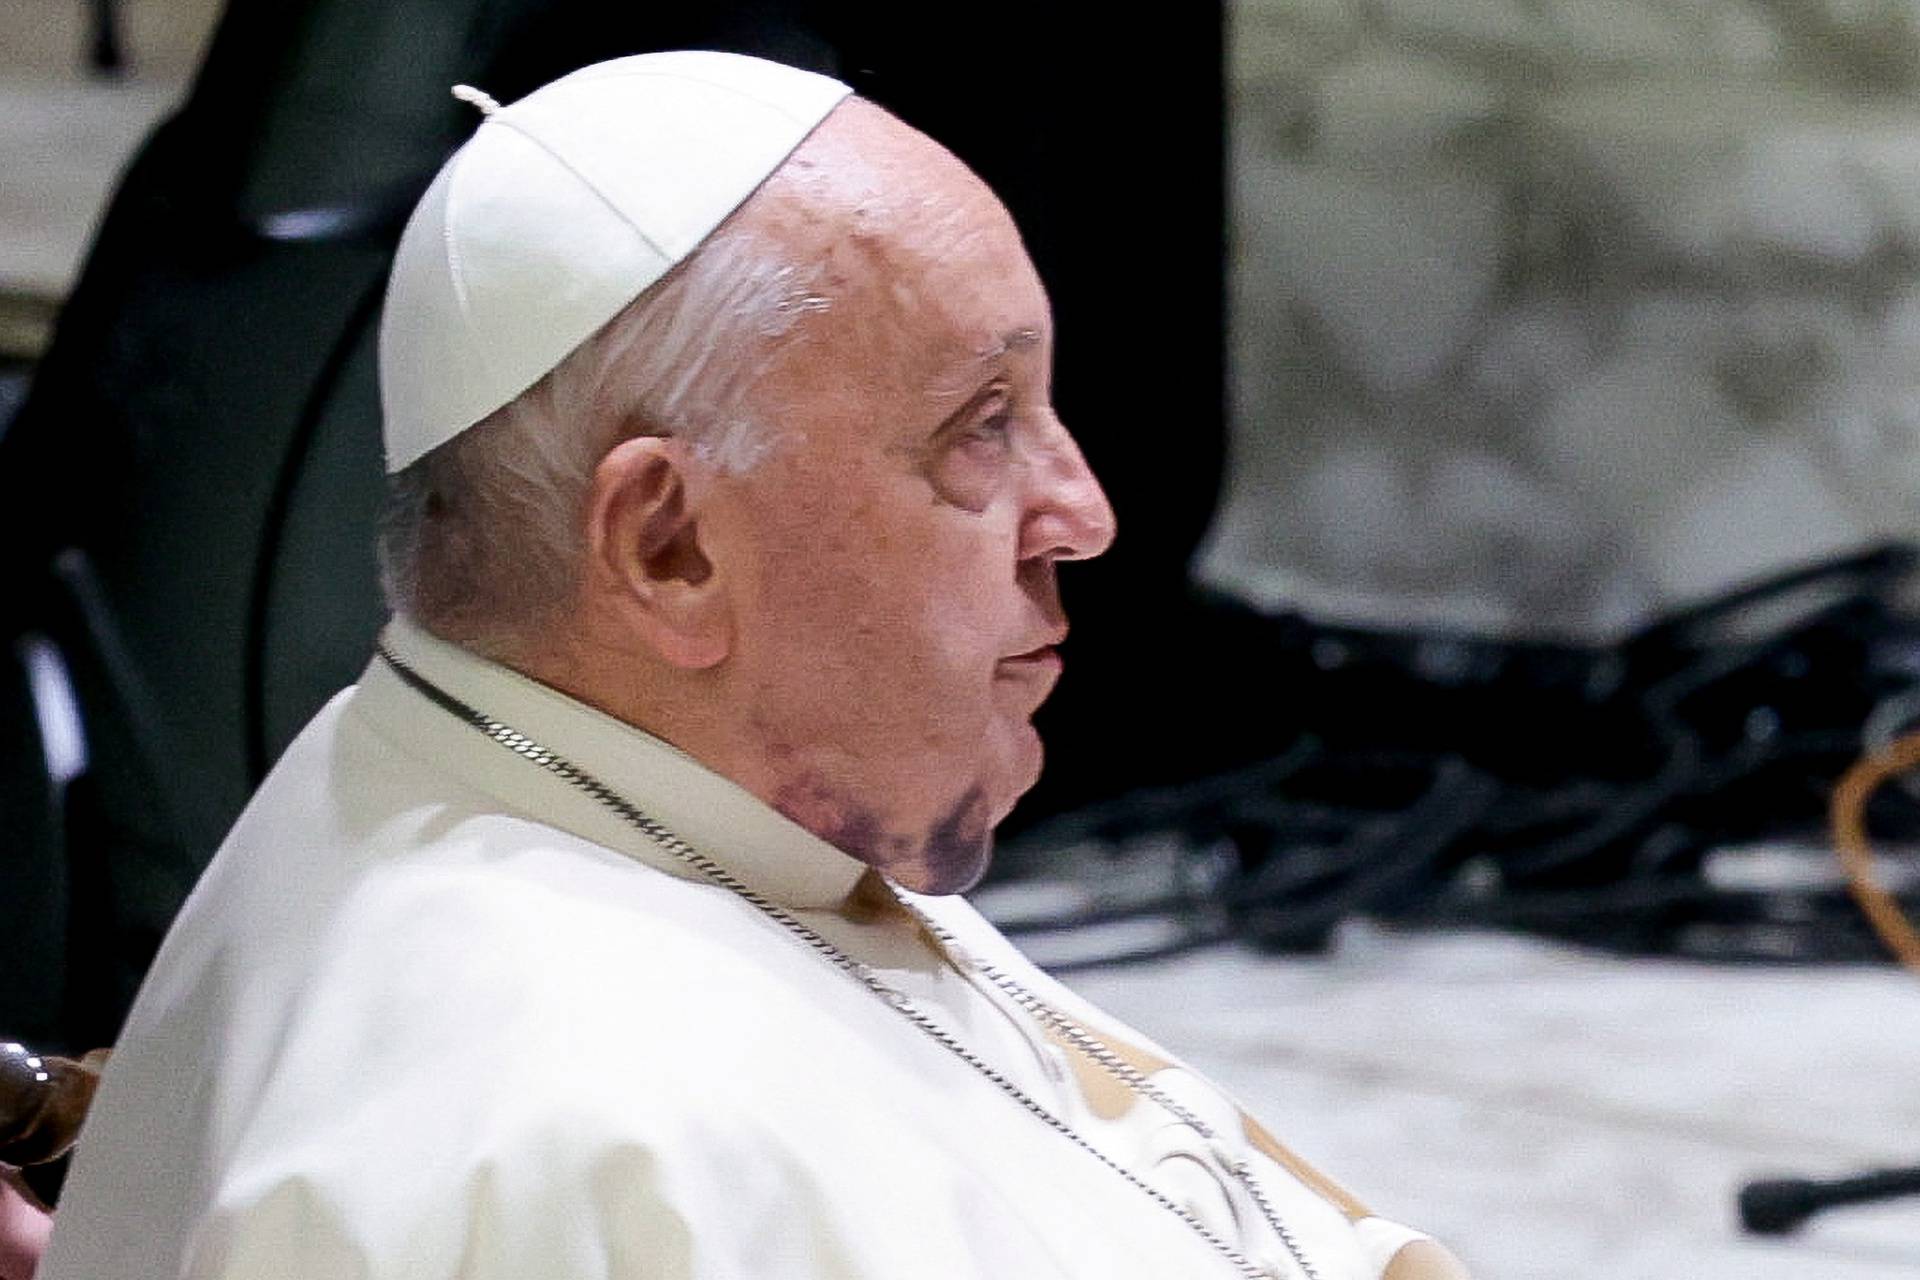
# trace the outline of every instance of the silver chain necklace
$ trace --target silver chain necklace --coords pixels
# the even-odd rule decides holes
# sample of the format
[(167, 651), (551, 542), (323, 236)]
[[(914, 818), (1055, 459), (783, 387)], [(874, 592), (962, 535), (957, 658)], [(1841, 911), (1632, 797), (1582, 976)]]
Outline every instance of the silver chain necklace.
[[(382, 645), (376, 651), (408, 686), (491, 740), (574, 787), (706, 879), (736, 895), (872, 992), (928, 1037), (969, 1066), (1040, 1121), (1104, 1165), (1183, 1222), (1250, 1280), (1271, 1280), (1273, 1274), (1236, 1249), (1189, 1210), (1104, 1153), (919, 1008), (906, 993), (894, 987), (779, 904), (769, 900), (597, 778), (503, 722), (454, 697)], [(1209, 1141), (1218, 1141), (1218, 1132), (1168, 1095), (1096, 1037), (995, 966), (972, 959), (969, 966), (1036, 1019), (1052, 1029), (1137, 1094), (1157, 1104)], [(1228, 1163), (1229, 1172), (1243, 1186), (1306, 1280), (1320, 1279), (1260, 1186), (1247, 1160)], [(960, 940), (896, 894), (894, 901), (942, 945), (951, 961)]]

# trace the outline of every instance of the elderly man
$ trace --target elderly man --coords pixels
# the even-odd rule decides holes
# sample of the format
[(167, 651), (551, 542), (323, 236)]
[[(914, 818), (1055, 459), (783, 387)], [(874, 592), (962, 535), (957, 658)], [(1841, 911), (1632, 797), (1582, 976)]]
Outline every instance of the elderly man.
[(368, 671), (293, 743), (210, 867), (156, 961), (104, 1083), (47, 1257), (45, 1280), (408, 1277), (1398, 1277), (1458, 1274), (1444, 1250), (1367, 1212), (1280, 1147), (1213, 1086), (1033, 969), (958, 898), (986, 869), (993, 828), (1038, 774), (1042, 750), (1028, 720), (1060, 674), (1057, 562), (1097, 555), (1112, 539), (1112, 512), (1049, 401), (1049, 303), (1007, 214), (986, 187), (938, 146), (827, 78), (728, 54), (625, 58), (576, 73), (507, 108), (465, 89), (487, 118), (422, 199), (397, 255), (381, 341), (392, 499), (381, 545), (394, 618)]

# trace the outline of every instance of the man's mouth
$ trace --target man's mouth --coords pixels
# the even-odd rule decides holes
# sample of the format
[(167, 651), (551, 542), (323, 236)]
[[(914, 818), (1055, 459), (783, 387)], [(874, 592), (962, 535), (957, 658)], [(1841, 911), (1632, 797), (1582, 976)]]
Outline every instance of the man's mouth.
[(1000, 659), (1000, 666), (1021, 674), (1058, 674), (1062, 667), (1062, 661), (1056, 649), (1051, 644), (1040, 646), (1027, 652)]

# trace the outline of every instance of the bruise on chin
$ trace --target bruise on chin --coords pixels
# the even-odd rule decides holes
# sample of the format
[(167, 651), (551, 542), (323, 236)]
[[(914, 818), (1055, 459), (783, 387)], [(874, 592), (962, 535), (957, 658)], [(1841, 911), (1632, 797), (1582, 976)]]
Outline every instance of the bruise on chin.
[(924, 892), (940, 894), (962, 892), (972, 887), (984, 873), (991, 853), (992, 831), (991, 812), (985, 789), (977, 784), (964, 794), (953, 809), (930, 829), (924, 854), (925, 864), (935, 884)]
[(878, 810), (834, 794), (820, 781), (802, 778), (782, 784), (772, 799), (773, 807), (783, 815), (844, 852), (876, 868), (898, 860), (911, 848), (907, 837), (887, 831)]
[(848, 854), (916, 891), (935, 895), (961, 892), (973, 886), (984, 872), (991, 849), (991, 810), (984, 788), (976, 785), (961, 796), (952, 809), (934, 823), (922, 842), (888, 828), (878, 808), (847, 800), (816, 780), (800, 779), (783, 784), (773, 797), (773, 807), (791, 820)]

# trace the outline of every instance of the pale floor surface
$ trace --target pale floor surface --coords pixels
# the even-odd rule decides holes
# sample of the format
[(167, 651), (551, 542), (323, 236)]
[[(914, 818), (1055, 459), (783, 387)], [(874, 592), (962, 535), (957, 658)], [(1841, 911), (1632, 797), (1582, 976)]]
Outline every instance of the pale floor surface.
[(1920, 1161), (1920, 980), (1896, 970), (1727, 968), (1607, 957), (1498, 935), (1391, 936), (1356, 930), (1331, 959), (1280, 959), (1232, 949), (1071, 976), (1074, 987), (1211, 1074), (1299, 1152), (1349, 1185), (1379, 1212), (1432, 1231), (1467, 1261), (1478, 1280), (1884, 1280), (1920, 1276), (1920, 1198), (1834, 1212), (1782, 1243), (1741, 1235), (1733, 1198), (1745, 1178), (1773, 1175), (1835, 1176)]
[(177, 87), (138, 83), (112, 84), (37, 82), (0, 77), (0, 206), (0, 291), (53, 299), (65, 297), (78, 273), (96, 222), (125, 162), (175, 100)]
[(128, 64), (119, 79), (100, 79), (86, 71), (82, 55), (87, 43), (86, 5), (77, 0), (9, 0), (0, 6), (0, 294), (57, 301), (67, 294), (82, 262), (97, 219), (121, 171), (147, 133), (184, 93), (220, 10), (220, 0), (119, 0), (121, 42)]

